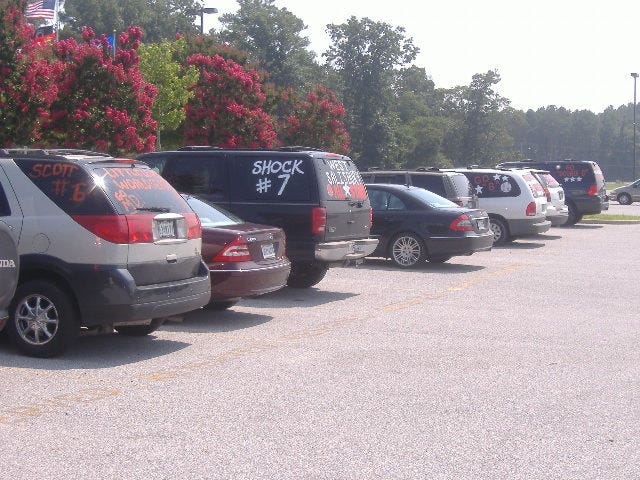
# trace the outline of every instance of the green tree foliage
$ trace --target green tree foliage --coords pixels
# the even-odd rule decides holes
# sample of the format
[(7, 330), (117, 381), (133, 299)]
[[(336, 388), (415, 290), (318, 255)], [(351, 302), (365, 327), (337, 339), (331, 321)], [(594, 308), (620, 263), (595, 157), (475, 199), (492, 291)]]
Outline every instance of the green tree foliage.
[(195, 23), (201, 2), (193, 0), (64, 0), (64, 11), (60, 13), (60, 18), (65, 25), (62, 36), (72, 36), (79, 39), (83, 26), (91, 27), (97, 34), (111, 35), (114, 31), (123, 31), (132, 26), (140, 26), (144, 34), (143, 39), (146, 43), (158, 42), (165, 39), (173, 39), (179, 33), (199, 33), (199, 27)]
[(154, 120), (158, 122), (157, 141), (158, 149), (162, 148), (161, 139), (167, 136), (169, 141), (173, 140), (172, 148), (181, 144), (181, 139), (172, 138), (174, 132), (181, 131), (185, 120), (185, 107), (188, 101), (194, 95), (190, 88), (198, 81), (198, 70), (193, 66), (186, 68), (182, 67), (186, 62), (179, 62), (179, 58), (185, 58), (187, 45), (184, 39), (173, 41), (165, 41), (155, 44), (141, 45), (139, 50), (140, 58), (140, 69), (146, 81), (156, 87), (158, 91), (152, 110)]
[(347, 112), (346, 121), (347, 127), (352, 139), (352, 153), (361, 167), (380, 166), (397, 162), (397, 141), (399, 118), (393, 106), (394, 92), (393, 87), (397, 70), (413, 61), (418, 51), (411, 38), (406, 38), (404, 28), (394, 27), (382, 22), (375, 22), (367, 18), (359, 19), (351, 16), (346, 23), (338, 25), (332, 24), (327, 27), (332, 43), (328, 51), (324, 54), (330, 66), (336, 70), (341, 83), (341, 95)]
[(511, 158), (516, 154), (514, 140), (509, 133), (509, 126), (506, 122), (508, 116), (504, 115), (509, 103), (507, 99), (496, 93), (493, 87), (501, 80), (499, 74), (494, 71), (489, 71), (484, 74), (474, 74), (471, 83), (468, 87), (456, 87), (445, 92), (443, 105), (444, 113), (453, 121), (453, 127), (448, 133), (444, 148), (445, 154), (457, 164), (464, 165), (474, 164), (483, 165), (492, 165)]
[(220, 18), (223, 27), (219, 34), (220, 39), (241, 50), (248, 52), (250, 59), (258, 64), (260, 68), (268, 72), (268, 78), (278, 86), (299, 88), (312, 86), (318, 79), (320, 69), (315, 61), (313, 53), (308, 50), (310, 42), (302, 33), (306, 28), (303, 21), (285, 8), (279, 8), (274, 5), (274, 0), (238, 0), (239, 10), (234, 14), (224, 14)]

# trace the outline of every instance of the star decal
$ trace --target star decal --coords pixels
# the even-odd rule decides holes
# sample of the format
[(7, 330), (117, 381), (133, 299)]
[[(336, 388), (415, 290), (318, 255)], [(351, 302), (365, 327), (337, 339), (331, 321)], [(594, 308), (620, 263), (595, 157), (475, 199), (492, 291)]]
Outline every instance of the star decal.
[(477, 194), (481, 194), (482, 192), (483, 187), (479, 185), (478, 184), (475, 188)]

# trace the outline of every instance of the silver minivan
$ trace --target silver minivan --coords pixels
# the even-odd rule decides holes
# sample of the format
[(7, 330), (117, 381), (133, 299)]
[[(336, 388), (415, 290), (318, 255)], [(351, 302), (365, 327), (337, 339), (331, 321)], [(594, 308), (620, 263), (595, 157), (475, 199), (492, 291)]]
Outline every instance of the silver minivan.
[(0, 183), (2, 198), (7, 207), (0, 215), (0, 220), (9, 227), (11, 236), (17, 244), (20, 260), (18, 285), (9, 308), (10, 317), (6, 327), (12, 340), (23, 353), (46, 358), (60, 353), (74, 341), (81, 329), (112, 329), (126, 335), (146, 335), (161, 325), (164, 318), (199, 308), (208, 303), (210, 296), (209, 272), (201, 257), (201, 227), (199, 219), (181, 196), (159, 175), (142, 162), (89, 152), (72, 150), (6, 150), (0, 150)]

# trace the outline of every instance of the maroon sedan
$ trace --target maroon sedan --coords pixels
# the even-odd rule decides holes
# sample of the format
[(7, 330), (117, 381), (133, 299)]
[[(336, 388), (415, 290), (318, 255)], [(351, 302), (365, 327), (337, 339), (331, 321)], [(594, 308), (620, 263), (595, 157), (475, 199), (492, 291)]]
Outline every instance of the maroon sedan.
[(233, 306), (242, 297), (260, 295), (277, 290), (285, 286), (291, 268), (289, 260), (285, 255), (285, 235), (282, 229), (270, 226), (248, 223), (219, 207), (195, 196), (182, 194), (185, 199), (198, 216), (202, 225), (202, 256), (210, 271), (211, 287), (212, 292), (210, 302), (205, 308), (221, 310)]

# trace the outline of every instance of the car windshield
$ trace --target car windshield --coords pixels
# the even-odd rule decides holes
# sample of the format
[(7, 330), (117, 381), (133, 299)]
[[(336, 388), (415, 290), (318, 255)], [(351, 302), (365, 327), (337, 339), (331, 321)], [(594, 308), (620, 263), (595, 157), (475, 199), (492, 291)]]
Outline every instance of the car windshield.
[(430, 191), (421, 188), (413, 187), (409, 191), (414, 197), (419, 199), (434, 208), (445, 208), (458, 207), (458, 205), (453, 202)]
[(225, 210), (220, 207), (204, 201), (196, 197), (182, 194), (183, 197), (198, 216), (203, 227), (214, 227), (240, 224), (244, 223), (242, 219)]

